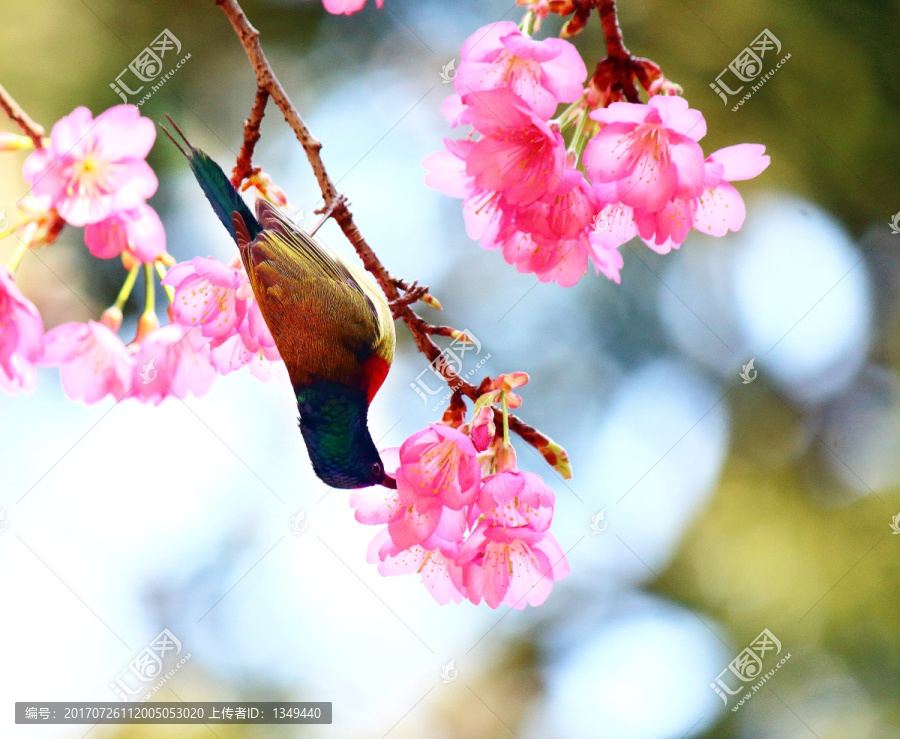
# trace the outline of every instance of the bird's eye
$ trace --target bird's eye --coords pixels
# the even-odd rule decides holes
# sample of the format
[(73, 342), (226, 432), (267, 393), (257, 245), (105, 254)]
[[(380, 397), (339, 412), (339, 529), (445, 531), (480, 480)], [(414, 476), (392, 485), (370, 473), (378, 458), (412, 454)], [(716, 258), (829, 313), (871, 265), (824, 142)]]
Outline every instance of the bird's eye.
[(371, 469), (373, 476), (383, 475), (383, 468), (381, 462), (376, 462), (372, 464)]

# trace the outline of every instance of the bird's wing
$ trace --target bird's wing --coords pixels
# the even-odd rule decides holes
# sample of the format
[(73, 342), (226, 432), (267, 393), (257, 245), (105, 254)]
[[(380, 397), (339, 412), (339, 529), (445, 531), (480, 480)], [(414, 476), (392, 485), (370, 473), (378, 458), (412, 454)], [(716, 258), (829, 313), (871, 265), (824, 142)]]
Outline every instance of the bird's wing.
[(264, 230), (255, 240), (235, 221), (239, 247), (259, 306), (287, 366), (294, 385), (306, 385), (323, 379), (361, 387), (371, 399), (383, 381), (392, 360), (395, 338), (392, 316), (384, 296), (361, 270), (344, 262), (326, 247), (316, 242), (264, 200), (257, 201), (257, 213)]

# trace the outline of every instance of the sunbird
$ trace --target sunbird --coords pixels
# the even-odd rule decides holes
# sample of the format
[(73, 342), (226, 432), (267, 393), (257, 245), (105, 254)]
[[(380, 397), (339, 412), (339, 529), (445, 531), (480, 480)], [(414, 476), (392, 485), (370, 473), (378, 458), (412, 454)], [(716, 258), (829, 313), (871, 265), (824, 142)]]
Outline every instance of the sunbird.
[(255, 217), (220, 167), (205, 153), (192, 145), (169, 117), (169, 121), (185, 143), (183, 148), (163, 126), (163, 130), (187, 159), (193, 173), (219, 219), (236, 242), (258, 305), (288, 370), (299, 411), (299, 425), (316, 476), (334, 488), (360, 488), (379, 484), (396, 488), (396, 481), (387, 474), (367, 426), (368, 406), (387, 376), (393, 357), (396, 340), (391, 310), (381, 290), (364, 272), (319, 243), (263, 198), (257, 199)]

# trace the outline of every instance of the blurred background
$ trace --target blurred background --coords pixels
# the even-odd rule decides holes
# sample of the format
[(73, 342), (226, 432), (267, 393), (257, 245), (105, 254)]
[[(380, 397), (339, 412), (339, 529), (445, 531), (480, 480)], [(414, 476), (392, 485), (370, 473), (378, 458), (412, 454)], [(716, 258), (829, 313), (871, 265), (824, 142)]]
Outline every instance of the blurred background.
[[(34, 395), (0, 398), (0, 631), (0, 719), (3, 737), (372, 737), (668, 739), (680, 737), (879, 738), (900, 736), (900, 542), (890, 523), (900, 511), (899, 238), (887, 225), (900, 206), (897, 2), (620, 0), (619, 19), (630, 50), (656, 61), (709, 122), (704, 151), (743, 142), (764, 143), (773, 163), (763, 175), (739, 186), (749, 210), (743, 231), (718, 240), (692, 234), (678, 252), (657, 256), (637, 240), (625, 247), (621, 287), (589, 273), (571, 290), (539, 283), (467, 239), (458, 202), (424, 187), (421, 161), (451, 133), (437, 108), (451, 89), (439, 76), (467, 36), (486, 23), (522, 17), (510, 0), (389, 0), (349, 18), (327, 16), (318, 2), (248, 0), (244, 6), (279, 77), (317, 137), (332, 176), (350, 199), (361, 230), (393, 274), (430, 285), (445, 309), (425, 317), (470, 331), (490, 356), (476, 375), (525, 370), (531, 375), (521, 416), (560, 442), (571, 454), (575, 477), (564, 482), (521, 443), (519, 461), (552, 483), (558, 499), (554, 530), (573, 568), (543, 607), (521, 611), (435, 604), (415, 577), (383, 578), (364, 559), (374, 529), (355, 523), (345, 492), (331, 491), (313, 476), (300, 441), (289, 387), (238, 373), (219, 379), (209, 395), (150, 407), (131, 401), (84, 406), (66, 400), (55, 371), (42, 369)], [(158, 122), (166, 113), (227, 169), (234, 161), (255, 90), (251, 70), (227, 20), (212, 1), (41, 0), (7, 9), (0, 82), (46, 128), (80, 104), (97, 113), (120, 102), (109, 84), (165, 28), (191, 57), (140, 110)], [(334, 703), (333, 725), (293, 727), (159, 726), (15, 726), (13, 701), (114, 701), (116, 677), (166, 627), (191, 657), (152, 700), (316, 700)], [(24, 260), (18, 280), (50, 326), (96, 317), (114, 300), (124, 275), (120, 262), (90, 259), (80, 229), (68, 228), (53, 248)], [(160, 136), (149, 158), (161, 181), (155, 198), (174, 257), (230, 256), (232, 247), (174, 148)], [(401, 327), (399, 356), (370, 418), (379, 447), (393, 446), (441, 414), (409, 388), (427, 365)], [(255, 159), (312, 223), (319, 198), (307, 161), (277, 110), (270, 106)], [(710, 89), (709, 83), (766, 27), (792, 56), (736, 113)], [(713, 690), (716, 680), (748, 686), (723, 670), (767, 628), (790, 659), (737, 712)], [(18, 153), (0, 157), (0, 206), (12, 207), (26, 191)], [(595, 17), (575, 41), (590, 68), (605, 52)], [(331, 222), (320, 236), (343, 254), (350, 249)]]

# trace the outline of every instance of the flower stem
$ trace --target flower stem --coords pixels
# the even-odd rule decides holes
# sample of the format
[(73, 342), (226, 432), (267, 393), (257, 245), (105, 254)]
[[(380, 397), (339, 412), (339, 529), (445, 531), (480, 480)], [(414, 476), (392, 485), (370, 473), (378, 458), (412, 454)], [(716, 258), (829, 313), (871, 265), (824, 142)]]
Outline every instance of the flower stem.
[(502, 401), (503, 427), (503, 440), (504, 446), (510, 446), (508, 414), (508, 404), (506, 394), (505, 392), (501, 393)]
[(576, 161), (576, 164), (580, 156), (581, 152), (585, 144), (584, 130), (589, 117), (589, 111), (586, 106), (581, 110), (576, 128), (567, 151), (574, 153)]
[(145, 283), (146, 289), (144, 314), (151, 315), (155, 315), (155, 282), (153, 268), (151, 264), (145, 264)]
[[(165, 278), (167, 271), (165, 266), (160, 262), (158, 261), (154, 263), (156, 271), (159, 276), (161, 281)], [(170, 305), (174, 302), (175, 293), (173, 287), (169, 285), (162, 285), (165, 291)]]
[(529, 10), (523, 18), (519, 26), (520, 29), (523, 34), (530, 36), (534, 28), (536, 17), (535, 13)]
[(577, 113), (580, 106), (584, 103), (585, 98), (583, 95), (580, 99), (572, 103), (559, 115), (550, 122), (552, 123), (556, 123), (559, 127), (562, 130), (569, 126)]
[(123, 311), (124, 306), (130, 295), (137, 278), (138, 273), (141, 265), (137, 264), (130, 270), (118, 295), (113, 306), (120, 311)]
[(600, 0), (598, 7), (598, 11), (601, 18), (601, 22), (603, 27), (608, 56), (615, 58), (625, 59), (630, 58), (631, 54), (625, 45), (620, 27), (618, 21), (616, 5), (615, 0)]
[(28, 249), (27, 243), (20, 243), (9, 263), (8, 268), (11, 274), (15, 274), (22, 259), (25, 253)]

